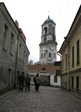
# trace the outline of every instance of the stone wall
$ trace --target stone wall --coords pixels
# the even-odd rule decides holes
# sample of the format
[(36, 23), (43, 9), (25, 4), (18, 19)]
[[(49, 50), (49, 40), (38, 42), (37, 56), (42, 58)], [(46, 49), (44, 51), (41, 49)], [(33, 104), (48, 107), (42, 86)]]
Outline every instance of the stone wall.
[(27, 47), (25, 42), (23, 40), (18, 28), (16, 27), (15, 23), (9, 13), (5, 7), (6, 6), (2, 3), (0, 3), (0, 91), (4, 91), (2, 90), (13, 88), (15, 86), (17, 86), (17, 79), (18, 75), (20, 75), (23, 71), (26, 74), (28, 71), (27, 67), (28, 65), (28, 61), (29, 51)]

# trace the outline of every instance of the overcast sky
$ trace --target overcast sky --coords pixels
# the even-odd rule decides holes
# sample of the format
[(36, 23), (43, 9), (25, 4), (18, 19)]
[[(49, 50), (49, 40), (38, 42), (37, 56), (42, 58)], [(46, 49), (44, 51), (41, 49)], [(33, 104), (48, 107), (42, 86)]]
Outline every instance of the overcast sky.
[[(10, 14), (14, 21), (17, 20), (19, 23), (19, 27), (22, 28), (23, 31), (26, 37), (26, 43), (28, 48), (30, 52), (29, 60), (33, 60), (33, 62), (35, 62), (39, 61), (39, 45), (41, 41), (41, 26), (43, 23), (48, 17), (48, 14), (52, 20), (56, 23), (56, 40), (58, 44), (57, 46), (57, 50), (58, 52), (64, 40), (64, 37), (66, 37), (73, 21), (78, 10), (81, 4), (81, 0), (12, 0), (0, 0), (0, 2), (4, 2)], [(59, 60), (59, 56), (57, 59)]]

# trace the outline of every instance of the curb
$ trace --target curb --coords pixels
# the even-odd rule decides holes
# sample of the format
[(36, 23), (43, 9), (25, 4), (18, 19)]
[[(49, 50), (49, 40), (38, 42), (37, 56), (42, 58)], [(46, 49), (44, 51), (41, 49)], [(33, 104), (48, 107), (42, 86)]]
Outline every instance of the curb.
[(63, 90), (68, 92), (74, 96), (80, 99), (81, 99), (81, 93), (77, 93), (75, 92), (69, 91), (62, 89)]
[(77, 95), (79, 94), (77, 93), (70, 92), (71, 94), (80, 99), (81, 99), (81, 95)]
[(0, 94), (0, 99), (1, 99), (12, 93), (16, 92), (18, 90), (13, 90), (8, 92), (7, 92), (1, 95)]

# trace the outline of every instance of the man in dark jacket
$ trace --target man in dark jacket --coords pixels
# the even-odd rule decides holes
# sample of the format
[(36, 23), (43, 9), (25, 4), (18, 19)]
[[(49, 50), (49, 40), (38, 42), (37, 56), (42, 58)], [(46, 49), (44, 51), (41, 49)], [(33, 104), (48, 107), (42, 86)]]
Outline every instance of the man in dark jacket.
[(25, 79), (26, 86), (25, 93), (27, 90), (30, 91), (30, 83), (31, 79), (28, 73)]
[(24, 83), (25, 78), (24, 73), (23, 71), (22, 74), (18, 77), (19, 83), (20, 81), (19, 90), (23, 91)]

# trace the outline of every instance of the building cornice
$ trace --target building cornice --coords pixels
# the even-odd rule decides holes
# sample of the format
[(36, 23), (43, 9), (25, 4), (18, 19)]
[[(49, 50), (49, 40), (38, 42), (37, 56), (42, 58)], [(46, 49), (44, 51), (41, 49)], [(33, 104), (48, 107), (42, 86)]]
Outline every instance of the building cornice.
[(53, 41), (49, 41), (41, 43), (40, 42), (39, 46), (50, 44), (58, 45), (57, 44), (57, 42)]

